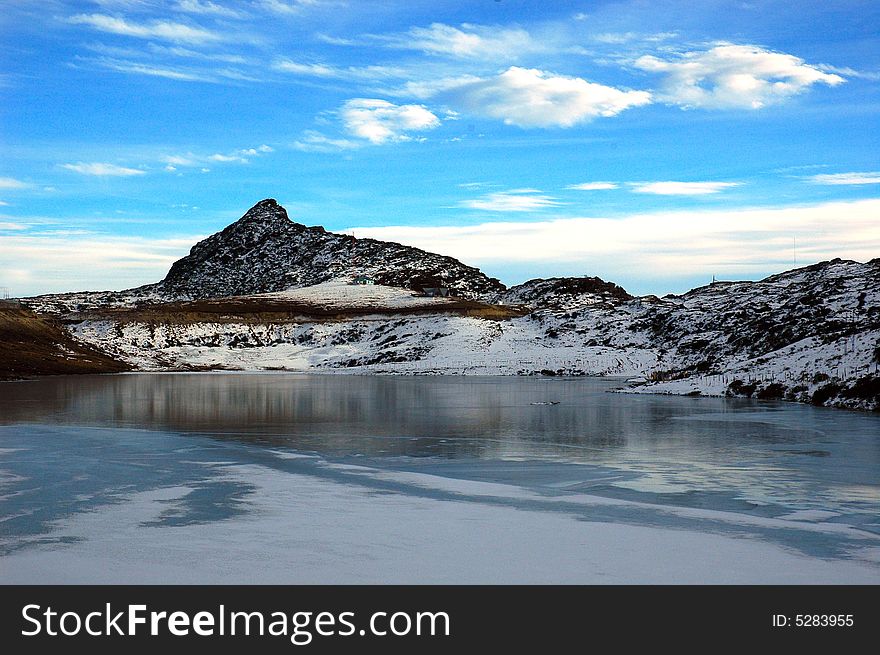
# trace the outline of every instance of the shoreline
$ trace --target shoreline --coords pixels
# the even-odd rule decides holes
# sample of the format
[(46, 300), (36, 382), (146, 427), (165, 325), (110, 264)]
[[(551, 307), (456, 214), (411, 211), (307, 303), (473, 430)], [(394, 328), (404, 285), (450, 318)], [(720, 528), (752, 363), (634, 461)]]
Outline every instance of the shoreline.
[(564, 374), (544, 375), (538, 372), (524, 374), (512, 373), (458, 372), (396, 371), (390, 370), (368, 371), (353, 371), (349, 369), (238, 369), (212, 368), (203, 370), (193, 369), (161, 370), (133, 370), (113, 372), (44, 374), (11, 378), (0, 377), (0, 383), (36, 381), (49, 378), (93, 376), (169, 375), (216, 374), (260, 375), (272, 375), (276, 374), (310, 376), (404, 377), (495, 378), (531, 378), (567, 380), (589, 378), (621, 382), (630, 386), (608, 389), (606, 393), (679, 397), (742, 399), (768, 403), (779, 402), (872, 414), (880, 413), (880, 406), (870, 407), (836, 404), (816, 404), (807, 397), (799, 398), (775, 397), (757, 397), (750, 395), (729, 394), (726, 389), (703, 390), (690, 379), (685, 378), (676, 382), (686, 385), (688, 390), (670, 391), (662, 387), (663, 383), (654, 383), (656, 387), (646, 387), (642, 381), (629, 382), (633, 377), (628, 375)]

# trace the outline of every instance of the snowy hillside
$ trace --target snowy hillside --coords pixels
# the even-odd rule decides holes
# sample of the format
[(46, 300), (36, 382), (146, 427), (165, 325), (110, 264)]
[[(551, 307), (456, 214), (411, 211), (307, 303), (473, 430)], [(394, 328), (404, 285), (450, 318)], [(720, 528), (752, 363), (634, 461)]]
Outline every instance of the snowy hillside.
[(455, 301), (450, 297), (429, 297), (414, 293), (410, 290), (382, 285), (362, 285), (352, 284), (344, 278), (336, 278), (316, 285), (263, 294), (249, 297), (318, 305), (326, 309), (342, 311), (355, 308), (360, 309), (374, 308), (379, 309), (434, 307), (448, 305)]
[[(536, 279), (511, 288), (454, 259), (395, 244), (329, 233), (292, 222), (274, 200), (263, 200), (226, 229), (195, 245), (189, 255), (174, 264), (163, 282), (126, 291), (44, 296), (26, 300), (31, 309), (64, 317), (76, 337), (138, 367), (149, 370), (230, 368), (252, 370), (325, 370), (370, 373), (403, 373), (620, 375), (630, 379), (626, 392), (745, 395), (872, 409), (880, 404), (880, 258), (866, 263), (833, 260), (782, 273), (757, 282), (716, 282), (681, 295), (634, 297), (615, 284), (593, 277)], [(445, 285), (461, 298), (426, 297), (414, 290)]]

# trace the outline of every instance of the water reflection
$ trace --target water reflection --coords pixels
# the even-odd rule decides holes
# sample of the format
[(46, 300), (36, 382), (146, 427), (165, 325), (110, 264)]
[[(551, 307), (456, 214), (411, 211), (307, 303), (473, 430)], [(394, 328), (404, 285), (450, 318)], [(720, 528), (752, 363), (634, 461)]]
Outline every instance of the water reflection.
[[(692, 399), (635, 397), (606, 394), (615, 381), (594, 379), (562, 380), (502, 378), (462, 378), (207, 374), (142, 374), (113, 376), (63, 377), (4, 385), (0, 408), (0, 423), (34, 422), (163, 429), (226, 436), (250, 441), (312, 449), (328, 454), (484, 455), (557, 453), (572, 458), (632, 446), (649, 449), (665, 449), (693, 441), (695, 431), (705, 440), (705, 427), (672, 422), (675, 417), (729, 409), (727, 401), (711, 400), (696, 404)], [(786, 439), (780, 430), (749, 426), (759, 439)], [(724, 442), (731, 424), (722, 422), (711, 430), (719, 442)]]
[(0, 385), (0, 424), (28, 423), (150, 429), (316, 452), (329, 457), (396, 458), (402, 456), (446, 459), (547, 460), (593, 465), (624, 473), (605, 490), (639, 496), (676, 494), (687, 504), (717, 505), (718, 493), (753, 506), (820, 507), (875, 517), (880, 513), (880, 421), (878, 416), (780, 403), (761, 404), (744, 400), (645, 396), (606, 393), (620, 382), (586, 378), (571, 379), (439, 377), (311, 376), (288, 374), (221, 374), (145, 374), (51, 378)]

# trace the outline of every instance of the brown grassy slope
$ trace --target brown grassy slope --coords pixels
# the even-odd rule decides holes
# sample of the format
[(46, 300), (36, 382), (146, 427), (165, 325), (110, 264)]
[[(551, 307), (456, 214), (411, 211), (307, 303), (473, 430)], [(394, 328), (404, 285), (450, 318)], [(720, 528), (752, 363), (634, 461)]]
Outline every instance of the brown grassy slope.
[(246, 323), (345, 320), (372, 315), (389, 316), (405, 316), (431, 314), (452, 314), (499, 320), (525, 315), (529, 311), (522, 307), (494, 305), (466, 299), (455, 299), (448, 303), (400, 308), (377, 306), (341, 306), (325, 307), (315, 304), (277, 299), (245, 297), (230, 297), (226, 298), (146, 305), (133, 309), (115, 309), (101, 310), (89, 313), (89, 318), (105, 318), (123, 322), (148, 322), (185, 324), (203, 322), (242, 322)]
[(75, 340), (54, 320), (37, 314), (27, 309), (10, 304), (0, 303), (0, 379), (13, 379), (36, 375), (46, 375), (119, 372), (129, 370), (129, 366)]

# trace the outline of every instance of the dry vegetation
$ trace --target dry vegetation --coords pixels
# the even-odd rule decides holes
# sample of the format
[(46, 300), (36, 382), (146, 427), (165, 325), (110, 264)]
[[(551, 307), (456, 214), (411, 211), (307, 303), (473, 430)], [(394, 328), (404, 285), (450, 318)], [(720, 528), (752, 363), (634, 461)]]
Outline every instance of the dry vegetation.
[(204, 322), (221, 323), (267, 323), (348, 320), (371, 315), (390, 316), (401, 316), (435, 314), (450, 314), (500, 320), (526, 315), (528, 310), (520, 306), (495, 305), (472, 300), (458, 299), (443, 304), (406, 307), (360, 306), (341, 307), (337, 305), (325, 308), (317, 304), (278, 299), (235, 297), (234, 298), (214, 299), (145, 305), (132, 309), (109, 309), (92, 313), (87, 317), (92, 319), (103, 318), (121, 322), (138, 322), (184, 324)]
[(37, 375), (48, 375), (119, 372), (129, 370), (129, 366), (73, 339), (57, 321), (13, 304), (0, 303), (0, 379), (14, 379)]

